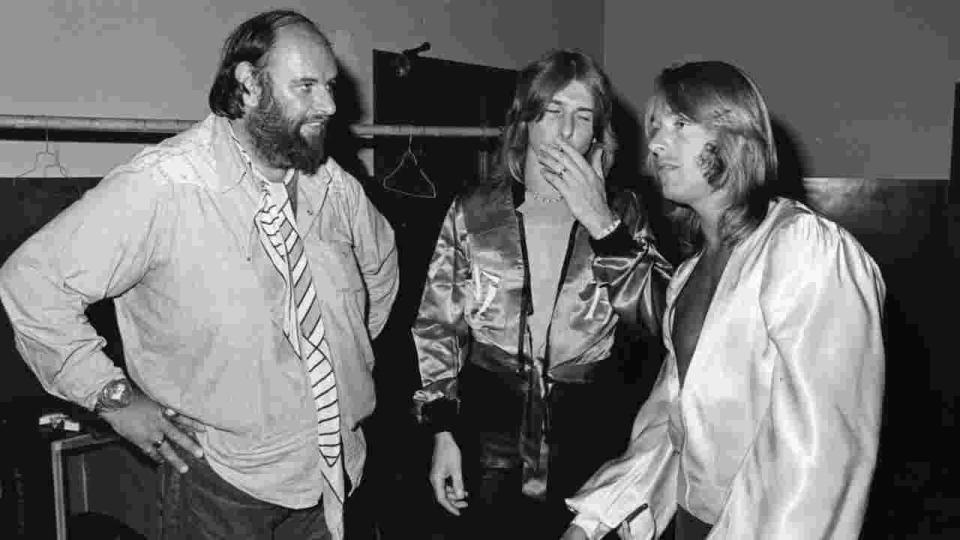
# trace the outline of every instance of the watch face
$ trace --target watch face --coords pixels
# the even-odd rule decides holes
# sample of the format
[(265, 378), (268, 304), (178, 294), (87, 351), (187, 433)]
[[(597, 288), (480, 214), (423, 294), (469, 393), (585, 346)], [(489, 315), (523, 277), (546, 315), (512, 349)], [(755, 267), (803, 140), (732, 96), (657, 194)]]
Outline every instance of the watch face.
[(104, 408), (117, 408), (125, 406), (130, 403), (132, 396), (132, 390), (128, 381), (124, 379), (120, 379), (109, 383), (104, 387), (101, 393), (100, 405)]

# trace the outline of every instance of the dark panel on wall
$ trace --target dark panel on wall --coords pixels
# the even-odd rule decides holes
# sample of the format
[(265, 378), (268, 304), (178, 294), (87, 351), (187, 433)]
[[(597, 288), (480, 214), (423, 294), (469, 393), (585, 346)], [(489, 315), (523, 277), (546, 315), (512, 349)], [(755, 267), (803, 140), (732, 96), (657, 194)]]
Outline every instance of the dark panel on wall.
[(960, 82), (955, 83), (955, 97), (953, 114), (951, 156), (950, 177), (950, 201), (955, 204), (960, 203)]
[[(84, 191), (96, 185), (100, 178), (22, 178), (18, 179), (0, 179), (0, 261), (4, 261), (19, 245), (62, 210), (79, 198)], [(33, 374), (27, 367), (14, 346), (13, 335), (5, 311), (0, 318), (0, 399), (0, 403), (9, 401), (19, 397), (31, 397), (46, 396)], [(107, 340), (106, 353), (114, 360), (122, 363), (122, 350), (111, 300), (107, 300), (90, 305), (87, 313), (92, 323)]]
[(932, 538), (947, 522), (942, 512), (960, 510), (943, 506), (951, 501), (943, 492), (956, 482), (948, 465), (954, 461), (953, 450), (946, 450), (940, 441), (952, 439), (943, 420), (951, 407), (948, 396), (957, 379), (953, 344), (946, 341), (948, 329), (941, 311), (933, 307), (947, 303), (948, 284), (956, 279), (947, 272), (951, 262), (947, 252), (948, 181), (944, 180), (817, 178), (804, 181), (808, 203), (852, 232), (877, 261), (887, 286), (887, 298), (885, 306), (886, 382), (880, 453), (863, 538), (904, 538), (920, 533)]
[[(494, 150), (496, 140), (471, 138), (429, 138), (379, 137), (374, 142), (374, 177), (365, 182), (368, 195), (394, 226), (400, 255), (401, 286), (389, 323), (376, 343), (377, 412), (368, 424), (369, 450), (369, 507), (377, 509), (383, 536), (401, 538), (430, 538), (445, 526), (443, 513), (427, 491), (426, 464), (432, 449), (419, 443), (432, 443), (432, 439), (413, 436), (419, 433), (411, 416), (412, 394), (420, 384), (410, 331), (418, 308), (427, 267), (443, 217), (452, 199), (465, 185), (479, 177), (487, 165), (480, 152)], [(516, 71), (418, 56), (404, 60), (401, 54), (373, 50), (374, 120), (377, 124), (403, 124), (449, 126), (501, 126), (512, 97)], [(398, 435), (410, 444), (397, 446)]]

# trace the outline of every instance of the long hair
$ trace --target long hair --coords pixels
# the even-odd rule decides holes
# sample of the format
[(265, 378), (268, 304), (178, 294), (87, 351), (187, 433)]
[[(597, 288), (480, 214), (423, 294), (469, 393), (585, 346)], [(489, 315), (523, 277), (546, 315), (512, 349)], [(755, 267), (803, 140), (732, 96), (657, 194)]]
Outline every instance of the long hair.
[(528, 123), (540, 120), (554, 95), (573, 81), (580, 81), (589, 89), (594, 101), (593, 130), (597, 145), (603, 149), (603, 165), (604, 173), (608, 172), (612, 164), (616, 148), (616, 140), (611, 126), (612, 108), (612, 91), (608, 79), (597, 62), (584, 53), (573, 50), (553, 50), (524, 68), (519, 74), (512, 104), (507, 114), (498, 152), (494, 176), (498, 179), (510, 178), (523, 182), (523, 167), (529, 139)]
[(290, 10), (273, 10), (255, 16), (240, 24), (229, 36), (223, 45), (219, 67), (209, 94), (208, 101), (211, 112), (234, 120), (243, 116), (242, 97), (245, 90), (235, 75), (236, 67), (243, 62), (249, 62), (259, 72), (266, 64), (268, 55), (276, 41), (280, 28), (292, 25), (301, 25), (314, 31), (322, 39), (327, 42), (326, 38), (313, 21), (298, 12)]
[[(777, 155), (767, 106), (755, 83), (740, 68), (718, 61), (684, 63), (664, 69), (656, 79), (654, 95), (648, 101), (644, 118), (644, 132), (649, 141), (656, 115), (668, 112), (686, 117), (712, 131), (717, 138), (705, 147), (700, 159), (709, 185), (726, 192), (728, 205), (720, 219), (720, 237), (726, 245), (733, 246), (754, 230), (765, 217), (771, 196), (770, 184), (775, 181), (777, 172)], [(678, 205), (670, 217), (678, 225), (682, 250), (688, 255), (699, 249), (703, 240), (699, 219), (693, 209)], [(648, 152), (646, 165), (649, 171), (653, 171), (653, 154)]]

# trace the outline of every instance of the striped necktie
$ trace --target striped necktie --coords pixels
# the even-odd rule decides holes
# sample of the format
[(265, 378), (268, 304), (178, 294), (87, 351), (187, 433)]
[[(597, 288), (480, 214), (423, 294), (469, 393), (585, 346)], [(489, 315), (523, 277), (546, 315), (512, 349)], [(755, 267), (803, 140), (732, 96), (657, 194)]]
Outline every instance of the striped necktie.
[[(262, 244), (271, 261), (283, 278), (285, 285), (284, 333), (302, 361), (309, 377), (317, 412), (319, 449), (327, 468), (325, 475), (341, 497), (343, 488), (343, 468), (337, 465), (341, 452), (340, 417), (336, 382), (327, 341), (324, 337), (324, 326), (313, 280), (301, 238), (296, 228), (292, 208), (288, 197), (278, 204), (271, 194), (269, 187), (265, 185), (261, 195), (261, 203), (255, 219)], [(289, 184), (292, 174), (284, 180)]]

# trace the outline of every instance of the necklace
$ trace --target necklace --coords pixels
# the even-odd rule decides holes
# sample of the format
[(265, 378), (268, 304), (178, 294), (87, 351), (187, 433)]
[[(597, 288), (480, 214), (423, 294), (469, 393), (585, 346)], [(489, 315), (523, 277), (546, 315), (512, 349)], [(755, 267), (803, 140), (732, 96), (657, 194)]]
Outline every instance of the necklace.
[(534, 199), (543, 203), (554, 203), (559, 202), (563, 199), (562, 195), (558, 195), (554, 197), (550, 197), (529, 189), (525, 191)]

